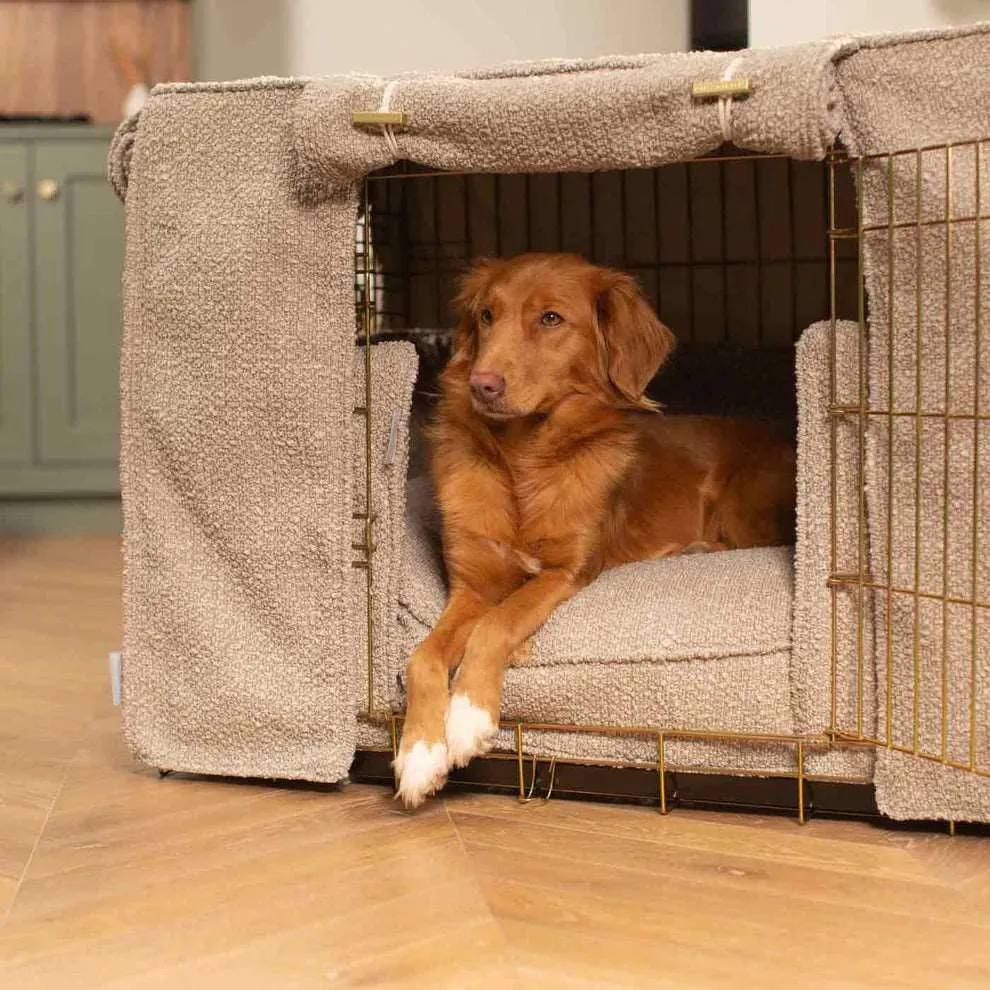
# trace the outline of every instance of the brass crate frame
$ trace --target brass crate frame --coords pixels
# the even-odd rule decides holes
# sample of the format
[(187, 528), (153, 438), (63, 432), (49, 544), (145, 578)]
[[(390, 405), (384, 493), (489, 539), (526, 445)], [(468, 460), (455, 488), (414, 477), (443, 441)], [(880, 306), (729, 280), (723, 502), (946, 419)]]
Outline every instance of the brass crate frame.
[[(486, 759), (515, 761), (519, 800), (531, 798), (539, 759), (550, 767), (549, 798), (556, 764), (635, 767), (657, 773), (657, 807), (664, 814), (671, 809), (670, 774), (689, 774), (768, 777), (794, 780), (795, 811), (800, 824), (806, 821), (806, 786), (814, 782), (869, 784), (868, 778), (815, 774), (806, 772), (807, 753), (842, 747), (885, 748), (990, 778), (990, 770), (976, 761), (977, 702), (976, 697), (977, 613), (990, 604), (977, 598), (979, 424), (990, 419), (980, 407), (980, 356), (981, 222), (990, 220), (981, 210), (979, 189), (983, 142), (977, 140), (853, 158), (838, 148), (827, 155), (828, 187), (827, 233), (829, 317), (833, 326), (829, 348), (831, 459), (835, 465), (837, 423), (850, 416), (858, 426), (858, 543), (856, 572), (843, 574), (837, 571), (835, 470), (830, 501), (831, 557), (831, 717), (827, 732), (809, 735), (725, 732), (645, 726), (595, 725), (503, 720), (499, 726), (514, 733), (515, 753), (492, 753)], [(875, 580), (870, 573), (866, 550), (866, 429), (869, 418), (912, 417), (919, 432), (921, 420), (934, 417), (945, 423), (945, 478), (948, 482), (948, 423), (961, 418), (973, 423), (972, 596), (949, 596), (945, 567), (942, 595), (921, 591), (917, 573), (913, 588), (896, 587), (891, 577), (890, 505), (887, 514), (887, 582)], [(974, 223), (976, 234), (976, 309), (974, 410), (968, 415), (950, 413), (948, 404), (949, 366), (946, 360), (946, 408), (940, 413), (921, 410), (920, 393), (914, 409), (893, 408), (893, 231), (905, 227), (920, 228), (941, 223), (945, 228), (946, 264), (951, 264), (951, 229), (956, 224)], [(890, 601), (894, 595), (909, 595), (917, 602), (926, 597), (947, 604), (968, 605), (972, 610), (970, 672), (969, 761), (949, 759), (945, 740), (948, 732), (945, 703), (942, 707), (942, 748), (936, 754), (919, 745), (918, 702), (921, 689), (917, 622), (914, 631), (914, 745), (902, 746), (893, 739), (892, 720)], [(888, 236), (888, 378), (891, 400), (885, 409), (870, 406), (867, 363), (868, 325), (864, 269), (865, 236), (886, 231)], [(528, 789), (524, 734), (542, 731), (637, 737), (655, 740), (656, 760), (651, 762), (534, 758)], [(355, 289), (359, 342), (369, 345), (378, 332), (375, 253), (369, 234), (373, 184), (463, 173), (402, 169), (368, 176), (364, 182), (355, 263)], [(672, 765), (665, 759), (668, 740), (686, 740), (791, 746), (795, 767), (786, 771), (748, 771), (729, 767)], [(855, 242), (858, 339), (858, 402), (838, 403), (835, 334), (842, 243)], [(864, 616), (874, 593), (887, 596), (886, 646), (875, 654), (886, 658), (885, 734), (869, 733), (864, 724), (864, 666), (868, 658), (864, 637)], [(856, 592), (856, 726), (843, 725), (836, 706), (838, 669), (837, 594), (844, 587)], [(374, 515), (364, 513), (364, 541), (353, 546), (364, 554), (354, 565), (365, 570), (367, 597), (367, 705), (361, 719), (388, 729), (394, 757), (402, 716), (375, 708), (373, 585)], [(955, 148), (976, 149), (976, 208), (970, 216), (952, 216), (952, 158)], [(948, 207), (942, 220), (921, 220), (922, 166), (925, 155), (944, 155)], [(894, 212), (894, 161), (912, 155), (916, 161), (918, 208), (915, 222), (896, 220)], [(886, 223), (863, 223), (864, 176), (876, 168), (884, 169), (890, 204)], [(372, 506), (371, 411), (373, 407), (371, 346), (364, 346), (364, 404), (355, 411), (365, 417), (365, 506)], [(837, 207), (841, 172), (853, 173), (857, 222), (853, 226), (841, 224)], [(690, 161), (691, 166), (774, 159), (785, 156), (723, 153)], [(949, 337), (949, 292), (945, 292), (947, 348)], [(946, 657), (942, 654), (942, 693), (946, 695)], [(921, 307), (921, 277), (916, 279), (917, 307)], [(943, 521), (943, 546), (947, 546), (948, 520)], [(915, 458), (920, 461), (920, 439)]]

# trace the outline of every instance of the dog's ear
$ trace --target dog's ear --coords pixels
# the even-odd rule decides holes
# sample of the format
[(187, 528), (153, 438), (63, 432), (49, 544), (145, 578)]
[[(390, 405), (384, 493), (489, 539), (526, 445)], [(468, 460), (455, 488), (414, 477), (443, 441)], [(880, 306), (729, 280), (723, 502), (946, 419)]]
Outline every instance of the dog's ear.
[(453, 301), (453, 305), (457, 321), (454, 330), (454, 350), (452, 361), (471, 363), (476, 355), (477, 339), (477, 321), (483, 297), (492, 277), (500, 266), (501, 262), (497, 259), (482, 258), (474, 261), (461, 279), (458, 292)]
[(662, 323), (632, 277), (620, 272), (604, 270), (596, 304), (602, 370), (612, 393), (621, 403), (645, 409), (656, 409), (657, 405), (643, 394), (653, 377), (672, 351), (676, 341), (670, 329)]

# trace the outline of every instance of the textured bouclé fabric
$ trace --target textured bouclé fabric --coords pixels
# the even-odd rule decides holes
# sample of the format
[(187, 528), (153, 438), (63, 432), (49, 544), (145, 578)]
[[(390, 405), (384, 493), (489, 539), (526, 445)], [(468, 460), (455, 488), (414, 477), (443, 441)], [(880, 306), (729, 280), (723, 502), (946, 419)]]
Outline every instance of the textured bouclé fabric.
[(121, 483), (124, 512), (124, 730), (139, 757), (160, 768), (218, 774), (336, 781), (346, 776), (355, 745), (353, 598), (349, 591), (353, 469), (350, 439), (355, 392), (353, 257), (357, 198), (328, 207), (301, 207), (289, 188), (288, 123), (299, 86), (158, 95), (143, 108), (129, 147), (122, 359)]

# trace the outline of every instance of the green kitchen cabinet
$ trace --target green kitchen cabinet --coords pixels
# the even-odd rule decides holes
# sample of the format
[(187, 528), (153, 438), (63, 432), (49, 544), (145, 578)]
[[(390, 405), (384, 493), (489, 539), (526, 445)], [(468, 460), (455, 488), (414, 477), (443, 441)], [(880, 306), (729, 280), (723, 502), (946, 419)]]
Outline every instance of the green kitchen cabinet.
[(29, 463), (32, 456), (32, 341), (30, 275), (31, 268), (28, 211), (23, 200), (28, 183), (29, 158), (26, 145), (13, 143), (0, 143), (0, 474), (13, 465)]
[(105, 163), (111, 131), (105, 128), (43, 126), (0, 130), (0, 497), (31, 497), (109, 495), (118, 491), (118, 359), (121, 323), (120, 278), (123, 255), (123, 210), (105, 178)]

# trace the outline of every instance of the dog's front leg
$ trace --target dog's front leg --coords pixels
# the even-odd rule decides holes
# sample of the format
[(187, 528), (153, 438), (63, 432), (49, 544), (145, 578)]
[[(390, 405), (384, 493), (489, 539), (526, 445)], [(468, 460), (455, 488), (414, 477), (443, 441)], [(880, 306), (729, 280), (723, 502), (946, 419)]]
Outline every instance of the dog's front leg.
[(454, 589), (451, 594), (448, 604), (434, 628), (411, 655), (406, 671), (407, 706), (400, 745), (394, 766), (398, 787), (397, 794), (407, 807), (415, 807), (444, 785), (449, 764), (445, 741), (445, 726), (449, 697), (449, 671), (460, 659), (471, 631), (479, 618), (491, 605), (468, 589)]
[(445, 737), (449, 698), (449, 673), (461, 660), (471, 633), (478, 622), (524, 581), (524, 574), (496, 541), (449, 527), (445, 537), (445, 560), (451, 583), (450, 600), (434, 629), (412, 654), (406, 671), (407, 707), (401, 743), (395, 764), (399, 796), (408, 807), (416, 807), (443, 785), (450, 763)]
[(542, 572), (506, 597), (500, 604), (485, 612), (476, 622), (467, 639), (462, 660), (456, 674), (446, 725), (446, 746), (448, 759), (452, 767), (464, 766), (474, 757), (488, 751), (499, 723), (502, 683), (506, 664), (511, 654), (546, 621), (557, 606), (574, 594), (581, 586), (569, 570), (555, 569)]

